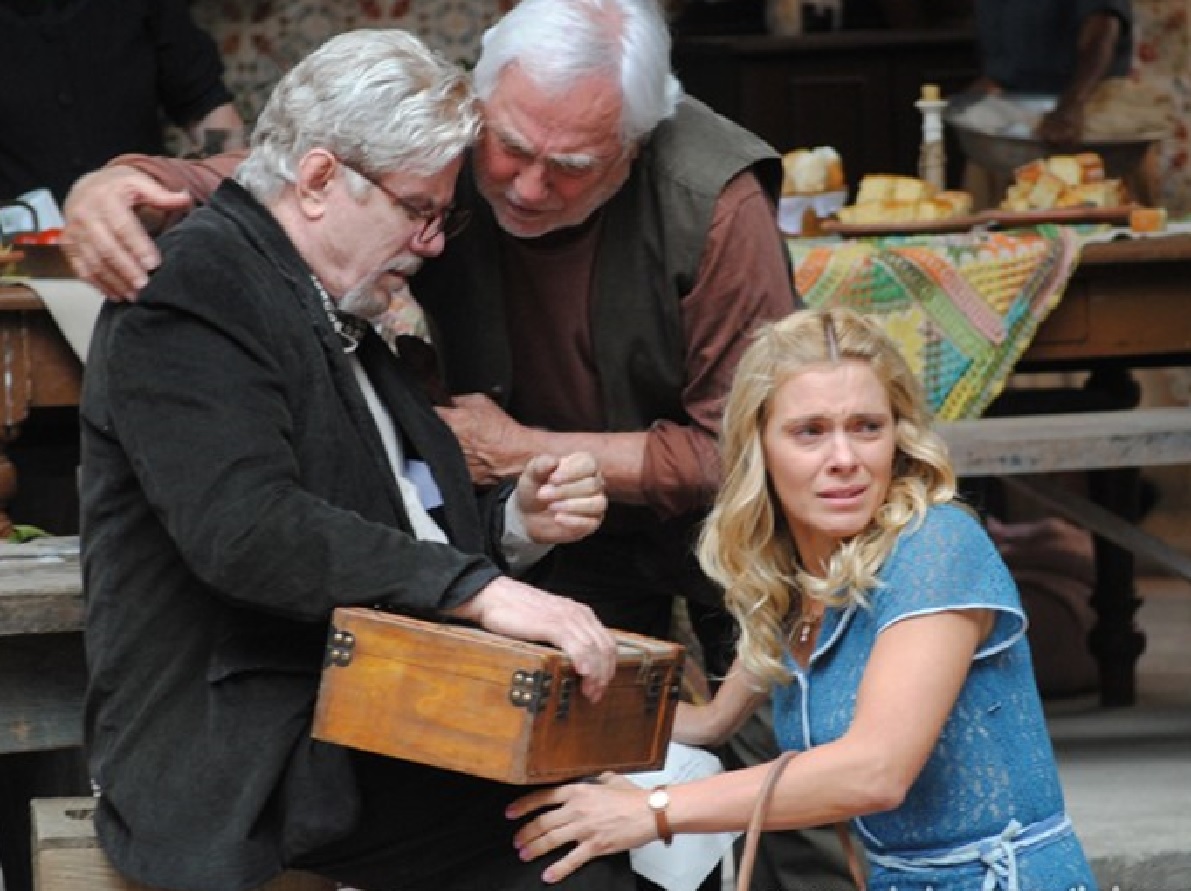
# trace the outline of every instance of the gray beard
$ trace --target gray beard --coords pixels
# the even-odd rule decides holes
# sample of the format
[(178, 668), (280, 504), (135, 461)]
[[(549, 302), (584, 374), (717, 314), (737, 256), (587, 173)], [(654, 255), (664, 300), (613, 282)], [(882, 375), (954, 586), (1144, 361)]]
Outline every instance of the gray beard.
[(337, 303), (336, 308), (340, 311), (373, 322), (389, 310), (391, 302), (390, 288), (378, 285), (382, 278), (389, 273), (397, 273), (407, 281), (418, 271), (422, 262), (421, 258), (413, 255), (403, 255), (384, 268), (367, 276), (355, 286), (347, 291)]
[(381, 270), (370, 275), (346, 293), (338, 302), (337, 309), (345, 313), (370, 321), (386, 311), (389, 303), (387, 293), (377, 287), (377, 283), (385, 271)]

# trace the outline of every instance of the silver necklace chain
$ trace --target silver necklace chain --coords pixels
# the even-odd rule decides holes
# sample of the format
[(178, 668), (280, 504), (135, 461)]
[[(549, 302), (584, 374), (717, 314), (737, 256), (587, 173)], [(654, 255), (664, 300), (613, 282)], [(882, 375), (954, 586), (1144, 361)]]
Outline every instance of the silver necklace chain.
[(320, 297), (325, 311), (332, 327), (343, 343), (343, 351), (349, 354), (355, 352), (358, 348), (369, 327), (366, 321), (338, 310), (329, 294), (319, 279), (312, 273), (311, 280)]

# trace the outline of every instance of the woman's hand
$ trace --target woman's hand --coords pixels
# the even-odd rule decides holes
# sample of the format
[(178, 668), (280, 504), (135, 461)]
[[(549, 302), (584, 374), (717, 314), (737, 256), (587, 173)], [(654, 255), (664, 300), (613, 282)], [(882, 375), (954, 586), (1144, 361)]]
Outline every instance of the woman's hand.
[(518, 830), (514, 842), (523, 861), (531, 861), (561, 846), (574, 843), (574, 848), (544, 871), (542, 878), (547, 883), (557, 883), (594, 858), (635, 848), (657, 839), (656, 821), (647, 803), (649, 792), (614, 774), (603, 774), (596, 783), (578, 783), (534, 792), (512, 803), (505, 812), (510, 819), (518, 819), (538, 811), (543, 811)]

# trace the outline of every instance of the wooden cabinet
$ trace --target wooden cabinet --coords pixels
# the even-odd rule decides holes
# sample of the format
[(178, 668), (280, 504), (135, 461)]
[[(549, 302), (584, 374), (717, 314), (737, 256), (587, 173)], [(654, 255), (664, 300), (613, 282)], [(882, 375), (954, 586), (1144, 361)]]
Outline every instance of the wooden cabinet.
[[(979, 74), (975, 42), (969, 30), (840, 32), (794, 37), (748, 36), (680, 38), (674, 43), (673, 65), (687, 92), (761, 136), (780, 151), (830, 144), (841, 153), (850, 185), (854, 187), (866, 173), (916, 174), (921, 135), (921, 117), (914, 105), (923, 83), (937, 83), (945, 96), (965, 89)], [(948, 185), (960, 185), (963, 161), (958, 145), (948, 138)]]

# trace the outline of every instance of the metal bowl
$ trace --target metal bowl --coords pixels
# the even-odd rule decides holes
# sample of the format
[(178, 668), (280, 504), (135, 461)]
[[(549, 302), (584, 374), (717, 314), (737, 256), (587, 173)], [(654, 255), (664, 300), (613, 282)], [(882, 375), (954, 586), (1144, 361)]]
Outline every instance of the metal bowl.
[(1033, 160), (1058, 153), (1095, 152), (1103, 159), (1107, 175), (1118, 178), (1126, 176), (1137, 169), (1149, 147), (1165, 138), (1163, 133), (1146, 133), (1124, 138), (1086, 140), (1071, 146), (1056, 147), (1028, 134), (1032, 129), (1030, 123), (1056, 107), (1057, 97), (1052, 95), (1022, 94), (1001, 94), (1006, 110), (1019, 116), (1001, 132), (994, 132), (978, 128), (962, 118), (971, 106), (987, 97), (983, 94), (962, 93), (950, 98), (943, 119), (954, 131), (960, 145), (968, 159), (990, 169), (1008, 173)]

